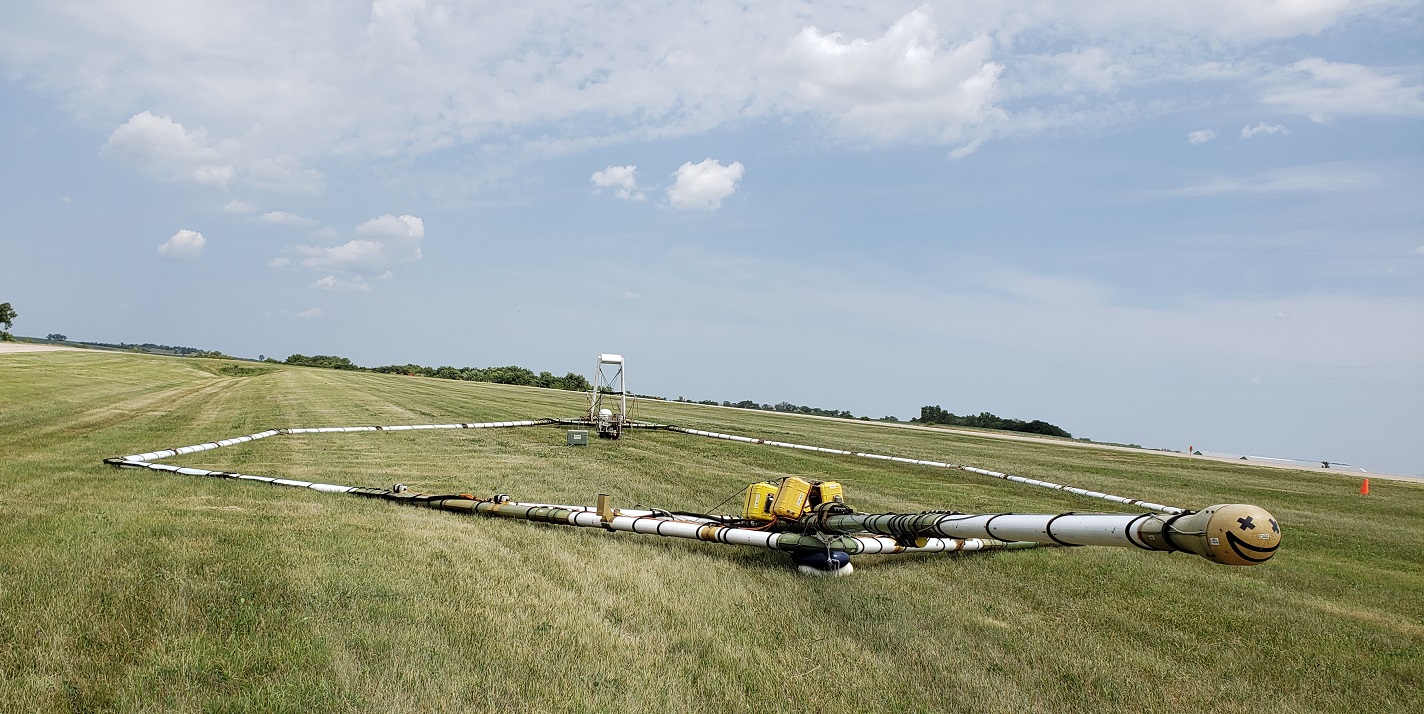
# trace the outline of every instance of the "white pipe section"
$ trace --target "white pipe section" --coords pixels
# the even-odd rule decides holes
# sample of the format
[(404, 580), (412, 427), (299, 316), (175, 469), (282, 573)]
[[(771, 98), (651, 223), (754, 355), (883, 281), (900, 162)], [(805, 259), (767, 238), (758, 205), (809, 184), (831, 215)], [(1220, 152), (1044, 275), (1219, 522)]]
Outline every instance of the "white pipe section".
[(307, 488), (328, 493), (345, 493), (358, 489), (355, 487), (262, 476), (179, 466), (135, 460), (130, 457), (123, 457), (112, 462), (114, 465), (125, 468), (142, 468), (185, 475), (235, 479), (255, 481), (278, 485)]
[(907, 464), (954, 469), (1014, 482), (1105, 500), (1171, 514), (1183, 513), (1187, 509), (1035, 479), (979, 468), (943, 462), (882, 455), (870, 453), (795, 444), (672, 426), (666, 426), (671, 431), (718, 439), (831, 454), (890, 461)]
[(254, 434), (190, 446), (121, 457), (124, 461), (151, 461), (183, 454), (194, 453), (253, 441), (281, 434), (284, 430), (274, 429)]
[(910, 541), (927, 535), (953, 538), (980, 537), (1046, 544), (1133, 547), (1149, 550), (1193, 553), (1218, 563), (1237, 566), (1252, 566), (1268, 561), (1278, 549), (1281, 541), (1280, 523), (1268, 512), (1250, 504), (1220, 504), (1187, 514), (1129, 514), (1069, 513), (1059, 514), (856, 514), (827, 516), (822, 524), (833, 532), (872, 532)]
[(272, 429), (254, 434), (212, 442), (120, 457), (125, 462), (147, 462), (184, 454), (195, 453), (248, 442), (283, 434), (343, 433), (381, 431), (405, 431), (410, 430), (503, 428), (538, 425), (552, 423), (548, 420), (522, 420), (514, 421), (428, 425), (367, 426)]
[(281, 431), (290, 434), (367, 432), (372, 431), (404, 431), (417, 430), (503, 428), (523, 426), (530, 426), (550, 423), (546, 420), (522, 420), (514, 421), (479, 423), (465, 423), (447, 424), (340, 427), (302, 428), (289, 428)]
[(1154, 517), (1148, 514), (987, 514), (983, 515), (945, 516), (940, 519), (932, 530), (945, 537), (989, 537), (998, 539), (1042, 543), (1056, 543), (1064, 545), (1127, 546), (1156, 549), (1143, 539), (1137, 529), (1147, 520)]
[[(549, 507), (523, 503), (509, 502), (478, 507), (474, 509), (495, 516), (651, 535), (765, 548), (784, 551), (801, 550), (808, 537), (796, 533), (773, 532), (661, 517), (619, 515), (607, 520), (592, 510), (564, 510), (554, 513), (548, 512)], [(993, 547), (993, 542), (981, 539), (926, 538), (922, 545), (905, 546), (893, 538), (877, 535), (851, 534), (837, 537), (843, 545), (840, 549), (853, 554), (975, 551)], [(537, 510), (544, 512), (537, 516), (532, 513)]]

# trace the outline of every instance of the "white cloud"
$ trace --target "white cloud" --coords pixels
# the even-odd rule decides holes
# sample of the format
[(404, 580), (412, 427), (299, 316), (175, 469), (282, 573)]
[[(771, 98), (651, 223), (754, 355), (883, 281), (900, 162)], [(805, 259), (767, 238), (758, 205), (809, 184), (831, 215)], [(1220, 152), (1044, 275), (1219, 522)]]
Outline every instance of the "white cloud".
[(1304, 60), (1276, 72), (1266, 80), (1275, 85), (1262, 94), (1262, 102), (1280, 109), (1304, 115), (1316, 122), (1325, 122), (1336, 116), (1395, 116), (1424, 117), (1424, 85), (1409, 82), (1404, 76), (1383, 74), (1373, 68), (1355, 64), (1329, 62), (1318, 57)]
[[(103, 153), (118, 157), (152, 174), (168, 180), (189, 182), (225, 190), (236, 181), (257, 189), (289, 193), (319, 193), (325, 180), (320, 172), (303, 168), (290, 156), (265, 157), (248, 155), (235, 140), (212, 140), (204, 128), (189, 129), (167, 116), (159, 116), (144, 110), (113, 130), (102, 149)], [(235, 211), (250, 205), (235, 201), (228, 203)]]
[(356, 239), (337, 246), (299, 246), (298, 250), (308, 257), (301, 262), (303, 267), (320, 270), (348, 270), (361, 273), (381, 272), (389, 262), (385, 247), (381, 242), (373, 240)]
[(371, 287), (367, 281), (361, 278), (339, 278), (334, 275), (327, 275), (318, 279), (308, 286), (312, 288), (338, 292), (348, 292), (352, 291), (371, 292)]
[(297, 250), (307, 257), (300, 263), (303, 267), (326, 271), (342, 271), (369, 276), (383, 276), (399, 263), (416, 261), (422, 258), (421, 243), (424, 237), (423, 220), (411, 215), (397, 216), (386, 214), (358, 225), (354, 231), (356, 238), (338, 246), (298, 246)]
[(1420, 255), (1424, 255), (1424, 245), (1423, 245), (1416, 247), (1414, 252)]
[(246, 184), (258, 189), (282, 193), (303, 194), (320, 194), (324, 189), (324, 175), (315, 169), (303, 168), (297, 159), (289, 155), (282, 155), (273, 157), (257, 157), (246, 163), (243, 169), (243, 177)]
[[(462, 145), (563, 153), (597, 145), (696, 134), (753, 120), (804, 120), (810, 129), (857, 144), (907, 143), (961, 146), (973, 140), (1132, 117), (1160, 95), (1162, 82), (1195, 82), (1188, 69), (1209, 65), (1234, 68), (1236, 97), (1254, 85), (1266, 102), (1324, 116), (1365, 97), (1369, 112), (1418, 115), (1418, 86), (1374, 69), (1309, 60), (1283, 71), (1255, 61), (1278, 41), (1399, 19), (1407, 0), (1202, 0), (1188, 4), (1136, 0), (972, 0), (915, 7), (915, 3), (737, 5), (714, 3), (614, 4), (595, 12), (571, 12), (559, 0), (531, 0), (497, 10), (459, 1), (382, 0), (372, 3), (315, 3), (296, 13), (279, 0), (224, 4), (169, 3), (159, 13), (143, 2), (94, 2), (78, 13), (67, 3), (31, 3), (0, 22), (0, 63), (11, 80), (67, 99), (78, 117), (129, 116), (137, 100), (150, 107), (115, 130), (107, 150), (166, 178), (294, 193), (322, 191), (324, 178), (310, 166), (325, 158), (388, 158)], [(1332, 79), (1343, 68), (1358, 68), (1353, 79)]]
[(1135, 35), (1144, 43), (1163, 45), (1204, 42), (1220, 45), (1248, 44), (1304, 35), (1313, 35), (1356, 16), (1378, 11), (1382, 7), (1405, 4), (1388, 0), (1365, 0), (1361, 2), (1346, 0), (1197, 0), (1193, 2), (1141, 2), (1133, 0), (1064, 0), (1052, 3), (1037, 3), (1029, 0), (995, 3), (965, 3), (979, 10), (981, 17), (1005, 16), (1000, 22), (1009, 32), (1026, 33), (1038, 28), (1052, 28), (1060, 35), (1068, 33), (1097, 37), (1119, 35)]
[(1218, 136), (1216, 132), (1212, 130), (1202, 129), (1204, 130), (1195, 130), (1188, 133), (1187, 138), (1188, 142), (1193, 145), (1202, 144), (1214, 140)]
[(1282, 134), (1289, 134), (1290, 132), (1288, 128), (1282, 125), (1269, 125), (1262, 121), (1256, 125), (1244, 127), (1241, 131), (1241, 138), (1248, 139), (1263, 134), (1267, 135)]
[(635, 300), (640, 298), (640, 294), (637, 292), (624, 290), (621, 294), (621, 298), (628, 300)]
[(182, 180), (225, 189), (237, 172), (207, 137), (206, 131), (200, 128), (192, 131), (164, 116), (158, 116), (145, 111), (131, 117), (128, 121), (113, 130), (102, 151), (141, 166), (158, 175), (171, 180)]
[(201, 233), (186, 228), (178, 231), (156, 249), (161, 257), (174, 260), (186, 260), (193, 259), (199, 256), (206, 244), (206, 240)]
[(1131, 58), (1115, 58), (1107, 48), (1098, 46), (1079, 49), (1073, 51), (1047, 54), (1024, 54), (1005, 69), (1015, 75), (1007, 87), (1001, 87), (1001, 94), (1007, 98), (1048, 96), (1081, 96), (1091, 94), (1107, 94), (1115, 91), (1126, 81), (1133, 79), (1139, 72), (1122, 60)]
[(307, 319), (320, 317), (324, 315), (324, 310), (319, 307), (312, 307), (293, 313), (293, 317)]
[(227, 202), (223, 207), (223, 212), (229, 214), (248, 214), (257, 211), (257, 206), (237, 199), (234, 199)]
[(337, 239), (338, 235), (335, 229), (329, 225), (311, 232), (310, 236), (317, 238), (328, 240), (332, 240)]
[(828, 116), (839, 133), (874, 144), (905, 140), (958, 141), (968, 130), (1004, 115), (997, 105), (996, 82), (1004, 66), (989, 59), (995, 43), (988, 35), (979, 35), (955, 44), (941, 40), (928, 8), (920, 8), (902, 17), (879, 37), (845, 39), (841, 32), (825, 32), (814, 26), (805, 28), (789, 40), (782, 59), (788, 95), (777, 103), (789, 111), (809, 111)]
[(737, 185), (744, 173), (744, 166), (738, 161), (724, 167), (718, 160), (708, 158), (697, 164), (685, 163), (676, 171), (674, 185), (667, 190), (669, 203), (672, 208), (680, 210), (701, 210), (714, 211), (719, 209), (723, 200), (734, 193)]
[(273, 269), (282, 270), (290, 267), (290, 260), (285, 257), (278, 257), (268, 262), (268, 266)]
[(980, 147), (984, 141), (984, 137), (978, 137), (966, 144), (956, 148), (948, 152), (947, 157), (953, 160), (958, 160), (966, 157), (976, 152)]
[(1328, 163), (1279, 169), (1247, 177), (1216, 177), (1201, 183), (1173, 190), (1170, 194), (1181, 196), (1205, 196), (1229, 194), (1259, 194), (1305, 192), (1331, 192), (1369, 189), (1385, 183), (1384, 171), (1364, 166), (1346, 163)]
[(270, 211), (259, 216), (255, 219), (260, 222), (274, 225), (278, 225), (300, 227), (307, 227), (316, 225), (317, 221), (294, 213), (283, 211)]
[(645, 198), (645, 194), (636, 187), (636, 166), (631, 164), (626, 166), (609, 166), (605, 170), (596, 172), (591, 177), (592, 183), (601, 188), (615, 187), (615, 195), (619, 198), (630, 200), (640, 201)]

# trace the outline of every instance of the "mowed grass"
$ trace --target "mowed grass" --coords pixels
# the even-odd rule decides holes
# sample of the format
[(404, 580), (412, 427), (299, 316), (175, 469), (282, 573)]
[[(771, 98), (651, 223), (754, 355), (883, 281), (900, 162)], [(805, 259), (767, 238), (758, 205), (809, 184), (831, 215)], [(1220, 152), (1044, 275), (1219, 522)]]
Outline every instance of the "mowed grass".
[[(289, 426), (442, 423), (576, 415), (584, 403), (578, 394), (429, 379), (111, 353), (72, 352), (0, 355), (0, 707), (5, 711), (348, 711), (1097, 712), (1119, 706), (1169, 711), (1424, 711), (1424, 487), (1376, 479), (1367, 498), (1348, 477), (655, 402), (641, 403), (637, 417), (753, 436), (953, 461), (1179, 505), (1250, 502), (1272, 510), (1286, 528), (1282, 551), (1264, 567), (1237, 569), (1186, 556), (1101, 548), (1049, 549), (954, 556), (862, 557), (850, 578), (812, 579), (795, 574), (784, 555), (751, 549), (472, 517), (261, 484), (112, 469), (100, 459)], [(624, 505), (705, 510), (750, 482), (793, 474), (841, 480), (860, 511), (1111, 511), (1111, 504), (949, 471), (648, 432), (579, 449), (565, 447), (562, 428), (537, 427), (505, 430), (286, 436), (171, 460), (181, 464), (357, 485), (404, 483), (424, 492), (507, 493), (520, 500), (585, 503), (603, 491)]]

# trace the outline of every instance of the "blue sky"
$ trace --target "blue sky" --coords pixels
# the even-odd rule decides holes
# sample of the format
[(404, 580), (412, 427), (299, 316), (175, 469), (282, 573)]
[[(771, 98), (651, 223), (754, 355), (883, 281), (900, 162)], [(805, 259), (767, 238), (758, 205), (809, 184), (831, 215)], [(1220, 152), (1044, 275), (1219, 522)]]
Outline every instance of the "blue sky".
[(597, 352), (627, 354), (631, 389), (663, 396), (794, 403), (909, 419), (924, 405), (1054, 422), (1081, 436), (1153, 446), (1342, 461), (1384, 471), (1424, 474), (1424, 17), (1417, 2), (1286, 1), (829, 3), (592, 5), (421, 1), (220, 3), (46, 0), (0, 7), (0, 208), (0, 297), (18, 310), (17, 334), (190, 345), (244, 356), (337, 353), (362, 364), (503, 365), (588, 373)]

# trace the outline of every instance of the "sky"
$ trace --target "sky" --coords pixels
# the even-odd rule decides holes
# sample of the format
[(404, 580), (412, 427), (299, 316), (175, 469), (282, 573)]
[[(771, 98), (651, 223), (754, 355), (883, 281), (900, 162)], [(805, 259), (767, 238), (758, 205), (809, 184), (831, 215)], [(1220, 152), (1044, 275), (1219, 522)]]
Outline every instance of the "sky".
[(1419, 2), (1384, 0), (1111, 0), (809, 3), (333, 1), (17, 0), (0, 6), (0, 301), (14, 305), (16, 335), (189, 346), (248, 357), (335, 353), (363, 365), (503, 366), (591, 375), (597, 353), (625, 354), (630, 391), (667, 397), (798, 404), (908, 420), (923, 406), (1055, 423), (1078, 436), (1155, 447), (1344, 462), (1379, 471), (1424, 475), (1424, 17)]

